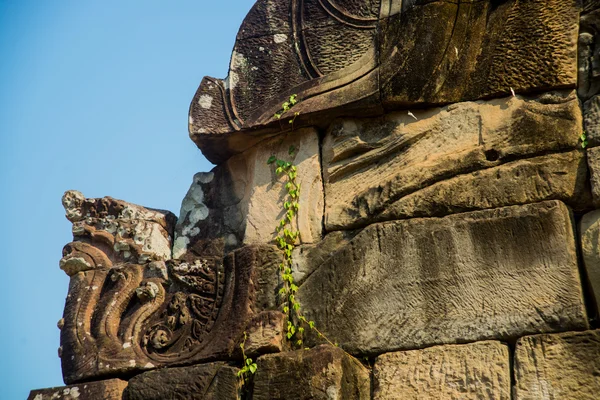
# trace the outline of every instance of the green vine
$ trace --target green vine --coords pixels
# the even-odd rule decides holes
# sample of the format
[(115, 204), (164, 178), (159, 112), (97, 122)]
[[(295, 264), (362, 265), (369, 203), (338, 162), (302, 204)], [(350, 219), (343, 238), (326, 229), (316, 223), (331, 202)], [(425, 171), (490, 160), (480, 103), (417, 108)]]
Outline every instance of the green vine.
[(247, 387), (251, 379), (252, 375), (256, 372), (257, 368), (257, 364), (253, 360), (253, 359), (246, 356), (245, 351), (245, 345), (247, 338), (247, 334), (248, 333), (244, 332), (244, 337), (242, 342), (240, 346), (244, 363), (243, 367), (238, 371), (237, 376), (241, 378), (243, 387)]
[(588, 140), (586, 131), (584, 130), (580, 136), (581, 143), (581, 147), (585, 149), (588, 145)]
[[(283, 284), (279, 291), (282, 301), (282, 311), (288, 318), (286, 329), (286, 337), (297, 349), (303, 345), (305, 327), (315, 331), (318, 337), (322, 338), (332, 346), (337, 346), (321, 333), (315, 326), (314, 321), (307, 319), (301, 312), (301, 305), (296, 298), (298, 287), (295, 282), (292, 274), (293, 258), (293, 250), (298, 244), (300, 237), (300, 232), (293, 229), (293, 222), (297, 220), (297, 215), (300, 208), (299, 199), (300, 201), (301, 185), (297, 181), (298, 167), (291, 162), (272, 156), (267, 160), (267, 164), (275, 166), (275, 172), (279, 178), (286, 177), (287, 181), (285, 185), (287, 195), (283, 202), (284, 218), (280, 220), (275, 228), (277, 235), (274, 240), (282, 255), (282, 260), (279, 265), (279, 271)], [(252, 359), (246, 356), (244, 346), (248, 335), (244, 331), (244, 341), (240, 344), (243, 358), (243, 366), (237, 375), (243, 379), (243, 386), (248, 385), (252, 375), (256, 372), (257, 366)], [(298, 103), (297, 94), (289, 96), (289, 100), (283, 103), (281, 110), (274, 114), (275, 118), (279, 119)], [(294, 122), (300, 113), (295, 112), (288, 122), (291, 126), (291, 131), (294, 131)], [(289, 156), (293, 156), (297, 150), (292, 144), (288, 151)]]

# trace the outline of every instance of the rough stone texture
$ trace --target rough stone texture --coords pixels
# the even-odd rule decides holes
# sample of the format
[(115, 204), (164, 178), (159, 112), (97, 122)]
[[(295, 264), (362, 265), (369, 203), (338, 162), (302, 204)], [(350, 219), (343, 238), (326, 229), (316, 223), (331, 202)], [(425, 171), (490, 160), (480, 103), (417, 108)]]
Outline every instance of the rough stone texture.
[(586, 279), (586, 284), (589, 290), (591, 303), (594, 309), (593, 312), (597, 317), (600, 313), (600, 210), (595, 210), (583, 216), (580, 223), (580, 240)]
[(219, 163), (257, 143), (260, 139), (289, 129), (286, 123), (283, 128), (274, 116), (291, 94), (297, 94), (300, 101), (291, 111), (300, 113), (295, 126), (315, 125), (337, 115), (374, 115), (383, 113), (383, 108), (403, 108), (409, 105), (441, 104), (509, 94), (513, 90), (518, 92), (543, 91), (577, 86), (577, 44), (580, 7), (577, 0), (487, 1), (452, 2), (448, 1), (377, 0), (334, 2), (330, 0), (292, 1), (259, 0), (242, 23), (234, 48), (228, 77), (224, 80), (204, 78), (190, 106), (189, 135), (209, 160)]
[(321, 264), (335, 253), (339, 249), (346, 245), (357, 232), (351, 231), (335, 231), (326, 235), (323, 240), (315, 244), (298, 246), (294, 248), (292, 256), (293, 263), (292, 268), (293, 277), (296, 283), (300, 284), (318, 268)]
[(341, 119), (333, 124), (326, 135), (323, 146), (323, 157), (326, 198), (325, 224), (328, 230), (363, 226), (376, 219), (385, 220), (418, 216), (439, 216), (451, 213), (559, 198), (580, 209), (590, 203), (586, 185), (587, 170), (584, 157), (580, 153), (562, 154), (557, 152), (579, 148), (579, 137), (581, 133), (581, 112), (575, 91), (544, 94), (534, 98), (511, 97), (483, 102), (467, 102), (408, 114), (404, 112), (393, 113), (380, 118), (362, 119)]
[(421, 350), (390, 353), (379, 356), (374, 364), (374, 400), (443, 399), (484, 400), (482, 399), (511, 400), (509, 350), (506, 345), (492, 341), (486, 341), (470, 344), (437, 346)]
[(267, 355), (259, 357), (257, 362), (258, 366), (254, 379), (253, 400), (277, 399), (282, 400), (341, 400), (370, 399), (370, 379), (369, 372), (357, 360), (350, 357), (340, 349), (330, 346), (319, 346), (310, 350), (305, 350)]
[(278, 311), (264, 311), (255, 316), (248, 324), (245, 331), (247, 335), (244, 345), (245, 353), (248, 357), (255, 357), (258, 355), (281, 352), (288, 347), (288, 342), (285, 336), (286, 331), (285, 326), (287, 318), (284, 314)]
[(559, 400), (596, 400), (600, 391), (600, 330), (583, 332), (571, 332), (559, 334), (548, 334), (525, 337), (518, 340), (515, 353), (515, 400), (536, 400), (540, 399)]
[(591, 148), (587, 150), (587, 161), (589, 168), (590, 172), (591, 192), (592, 192), (593, 204), (595, 208), (600, 208), (600, 147), (596, 148)]
[(78, 273), (72, 277), (65, 307), (61, 337), (63, 378), (68, 383), (166, 366), (183, 365), (206, 360), (231, 358), (248, 322), (254, 315), (262, 311), (277, 308), (278, 276), (275, 272), (281, 256), (274, 246), (249, 246), (232, 252), (224, 259), (213, 258), (199, 259), (194, 262), (169, 261), (166, 266), (156, 262), (145, 265), (123, 264), (111, 269), (99, 269)]
[(508, 340), (531, 333), (584, 329), (588, 327), (578, 270), (574, 231), (569, 209), (557, 200), (540, 203), (467, 213), (440, 218), (415, 219), (370, 225), (320, 266), (301, 286), (297, 297), (307, 318), (312, 319), (325, 335), (353, 354), (377, 354), (402, 349), (412, 349), (430, 345), (490, 339)]
[[(218, 163), (258, 142), (262, 136), (289, 129), (286, 122), (282, 128), (273, 116), (291, 94), (298, 94), (302, 101), (294, 110), (301, 113), (298, 124), (310, 124), (310, 119), (305, 119), (304, 115), (319, 110), (343, 106), (362, 112), (378, 99), (377, 82), (375, 40), (380, 0), (340, 2), (320, 1), (304, 1), (300, 3), (290, 1), (258, 0), (241, 25), (233, 51), (228, 77), (223, 80), (208, 77), (204, 78), (191, 104), (189, 126), (190, 136), (204, 152), (209, 161)], [(261, 127), (264, 131), (239, 134), (240, 129)]]
[(30, 392), (28, 400), (122, 400), (123, 392), (127, 385), (127, 382), (119, 379), (110, 379), (101, 381), (91, 382), (75, 385), (34, 390)]
[[(195, 174), (194, 181), (183, 202), (175, 233), (173, 256), (179, 259), (212, 254), (217, 255), (243, 244), (262, 244), (273, 243), (276, 225), (283, 217), (283, 200), (287, 194), (284, 187), (288, 177), (277, 178), (274, 165), (266, 165), (271, 154), (293, 163), (298, 167), (297, 181), (301, 186), (300, 208), (295, 229), (300, 230), (300, 243), (313, 243), (321, 240), (323, 205), (323, 190), (319, 157), (319, 141), (317, 133), (313, 128), (294, 131), (291, 135), (264, 142), (247, 151), (228, 160), (225, 164), (215, 167), (212, 172)], [(294, 146), (297, 150), (292, 157), (289, 153), (290, 146)]]
[(62, 199), (67, 218), (73, 223), (73, 231), (74, 241), (63, 248), (63, 257), (60, 261), (60, 266), (70, 277), (79, 272), (100, 268), (110, 268), (114, 264), (126, 262), (141, 263), (156, 260), (169, 260), (171, 255), (171, 243), (176, 217), (168, 211), (150, 209), (108, 197), (96, 199), (87, 199), (78, 191), (66, 191)]
[(577, 48), (579, 9), (578, 0), (553, 0), (513, 1), (464, 1), (456, 2), (444, 1), (418, 2), (416, 7), (381, 21), (380, 37), (381, 49), (381, 89), (384, 106), (388, 107), (419, 103), (437, 104), (469, 100), (510, 93), (511, 87), (515, 92), (540, 91), (563, 87), (575, 87), (577, 80)]
[(240, 387), (237, 375), (238, 369), (222, 363), (211, 363), (201, 365), (179, 368), (170, 368), (147, 372), (134, 377), (130, 380), (122, 400), (161, 400), (165, 399), (206, 400), (240, 400)]
[(578, 94), (584, 101), (588, 100), (600, 92), (600, 65), (598, 62), (598, 57), (600, 53), (600, 46), (597, 41), (600, 37), (600, 9), (581, 16), (578, 49)]

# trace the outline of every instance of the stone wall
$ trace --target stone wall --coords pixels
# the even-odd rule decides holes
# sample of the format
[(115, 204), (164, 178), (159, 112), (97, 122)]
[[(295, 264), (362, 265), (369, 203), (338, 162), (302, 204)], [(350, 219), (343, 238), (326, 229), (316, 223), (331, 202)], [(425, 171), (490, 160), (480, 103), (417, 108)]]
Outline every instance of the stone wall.
[[(178, 216), (109, 198), (87, 199), (77, 191), (66, 192), (62, 200), (73, 227), (73, 242), (65, 246), (60, 266), (71, 278), (61, 329), (60, 355), (66, 387), (32, 390), (29, 399), (515, 399), (596, 399), (600, 390), (600, 122), (600, 2), (571, 0), (428, 1), (422, 0), (258, 0), (239, 29), (227, 79), (204, 78), (190, 106), (189, 135), (206, 157), (217, 164), (212, 171), (195, 174)], [(283, 256), (275, 241), (287, 185), (267, 160), (272, 156), (294, 163), (301, 188), (298, 213), (290, 227), (300, 233), (291, 251), (300, 312), (319, 329), (285, 338), (294, 311), (282, 310), (280, 264)], [(246, 384), (238, 375), (245, 361), (239, 344), (258, 367)], [(294, 94), (298, 101), (288, 111), (281, 106)]]

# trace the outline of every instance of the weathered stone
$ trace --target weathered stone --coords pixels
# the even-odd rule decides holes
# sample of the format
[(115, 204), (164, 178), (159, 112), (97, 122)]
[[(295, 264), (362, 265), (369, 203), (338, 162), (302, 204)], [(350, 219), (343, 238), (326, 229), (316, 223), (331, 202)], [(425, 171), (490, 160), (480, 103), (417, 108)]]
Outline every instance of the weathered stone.
[(600, 389), (600, 331), (572, 332), (557, 334), (548, 334), (525, 337), (518, 340), (515, 353), (515, 400), (559, 399), (588, 400), (597, 400)]
[(478, 399), (511, 400), (509, 350), (507, 346), (495, 341), (487, 341), (470, 344), (437, 346), (426, 349), (383, 354), (377, 358), (374, 367), (374, 400), (401, 399)]
[[(262, 244), (273, 243), (276, 233), (275, 229), (283, 216), (283, 202), (288, 193), (284, 187), (288, 177), (277, 177), (274, 166), (266, 162), (273, 155), (297, 165), (297, 182), (301, 185), (300, 208), (294, 229), (300, 230), (300, 243), (313, 243), (321, 240), (323, 205), (323, 192), (319, 154), (319, 138), (314, 128), (295, 131), (292, 135), (264, 142), (245, 152), (229, 159), (225, 164), (215, 167), (212, 172), (195, 174), (194, 182), (182, 203), (181, 212), (175, 232), (174, 258), (184, 259), (190, 257), (221, 254), (225, 251), (246, 244)], [(288, 154), (291, 145), (296, 149), (293, 155)]]
[(583, 106), (584, 110), (583, 117), (584, 115), (584, 129), (588, 142), (588, 146), (592, 147), (600, 145), (600, 96), (594, 96), (589, 100), (585, 102)]
[(509, 1), (462, 1), (458, 2), (440, 1), (417, 2), (417, 6), (380, 21), (381, 87), (383, 104), (387, 108), (419, 103), (440, 104), (508, 94), (513, 90), (519, 92), (540, 91), (568, 87), (574, 88), (577, 83), (577, 45), (579, 18), (579, 5), (577, 0)]
[(600, 0), (583, 0), (583, 13), (587, 13), (595, 10), (599, 8), (600, 8)]
[(600, 38), (600, 10), (595, 10), (582, 16), (580, 22), (578, 58), (578, 95), (585, 101), (600, 93), (600, 65), (597, 58), (600, 54), (600, 45), (597, 43)]
[(580, 223), (580, 240), (584, 265), (586, 281), (586, 285), (589, 290), (591, 303), (593, 307), (593, 312), (596, 316), (600, 314), (600, 210), (595, 210), (583, 216)]
[(237, 375), (238, 369), (222, 363), (212, 363), (188, 367), (170, 368), (147, 372), (136, 376), (130, 380), (122, 400), (158, 400), (169, 399), (204, 400), (240, 400), (240, 381)]
[(29, 395), (28, 400), (118, 400), (122, 400), (123, 392), (127, 385), (127, 382), (119, 379), (110, 379), (107, 380), (83, 383), (78, 385), (74, 385), (44, 389), (32, 390)]
[[(248, 324), (245, 331), (246, 337), (244, 345), (245, 353), (248, 357), (254, 357), (264, 354), (280, 352), (287, 348), (287, 343), (285, 325), (287, 318), (284, 314), (278, 311), (263, 311), (254, 317)], [(278, 273), (275, 270), (270, 273)]]
[(286, 400), (341, 400), (370, 399), (370, 377), (368, 371), (355, 359), (349, 356), (340, 349), (330, 346), (319, 346), (313, 349), (267, 355), (259, 357), (257, 362), (258, 366), (254, 379), (253, 400), (275, 399)]
[(515, 206), (454, 215), (442, 218), (414, 219), (369, 225), (348, 244), (325, 261), (300, 287), (297, 297), (307, 318), (312, 319), (326, 336), (354, 354), (377, 354), (402, 349), (412, 349), (431, 345), (491, 339), (509, 340), (531, 333), (584, 329), (588, 327), (579, 275), (573, 225), (568, 208), (557, 200), (522, 206)]
[(305, 1), (297, 4), (291, 1), (259, 0), (249, 13), (239, 31), (231, 60), (228, 77), (224, 80), (204, 78), (190, 106), (189, 135), (209, 160), (219, 163), (259, 142), (263, 138), (289, 130), (288, 124), (281, 125), (274, 116), (293, 93), (300, 100), (285, 117), (300, 113), (294, 124), (299, 127), (322, 123), (335, 116), (374, 115), (383, 113), (383, 108), (402, 108), (410, 104), (440, 104), (509, 94), (513, 90), (518, 92), (541, 91), (575, 87), (577, 83), (577, 40), (580, 7), (577, 0), (521, 1), (514, 0), (465, 2), (396, 0), (386, 1)]
[(415, 216), (438, 216), (474, 210), (529, 203), (555, 199), (563, 201), (578, 211), (589, 209), (592, 201), (587, 180), (587, 169), (585, 153), (577, 150), (567, 153), (559, 153), (511, 162), (497, 167), (471, 173), (437, 183), (425, 189), (409, 195), (394, 203), (375, 220), (382, 221), (400, 219)]
[(290, 129), (286, 118), (283, 127), (274, 116), (291, 94), (297, 94), (300, 101), (288, 115), (298, 112), (297, 127), (314, 123), (315, 112), (344, 107), (346, 112), (358, 112), (363, 114), (370, 109), (378, 109), (378, 77), (375, 42), (380, 0), (354, 1), (333, 4), (328, 1), (304, 1), (298, 4), (290, 1), (259, 0), (248, 14), (240, 28), (233, 51), (228, 77), (224, 79), (204, 78), (190, 106), (189, 135), (211, 162), (219, 163), (259, 142), (263, 137)]
[(100, 268), (109, 268), (115, 264), (124, 262), (143, 263), (155, 260), (168, 260), (171, 256), (171, 243), (176, 217), (168, 211), (150, 209), (108, 197), (96, 199), (86, 199), (79, 191), (68, 191), (62, 196), (67, 218), (73, 223), (74, 241), (63, 248), (63, 257), (60, 261), (60, 266), (70, 277), (79, 272)]
[(339, 249), (346, 245), (357, 232), (351, 231), (335, 231), (326, 235), (323, 240), (315, 244), (298, 246), (294, 248), (292, 255), (292, 272), (295, 283), (300, 284), (326, 260), (330, 257)]
[(600, 208), (600, 146), (595, 148), (591, 148), (587, 150), (587, 162), (589, 167), (590, 173), (591, 190), (593, 202), (595, 208)]
[(512, 97), (484, 102), (469, 102), (412, 113), (400, 112), (373, 119), (343, 119), (333, 124), (326, 136), (323, 146), (323, 157), (326, 198), (325, 224), (328, 230), (363, 226), (375, 220), (385, 220), (418, 216), (439, 216), (451, 213), (552, 199), (561, 199), (580, 209), (586, 205), (586, 162), (580, 153), (544, 155), (578, 148), (581, 131), (581, 112), (575, 92), (547, 93), (532, 99)]
[(262, 311), (277, 308), (278, 275), (277, 266), (280, 261), (280, 254), (274, 246), (242, 248), (229, 254), (225, 259), (210, 257), (192, 262), (168, 261), (168, 272), (152, 263), (144, 265), (122, 264), (111, 269), (98, 269), (78, 273), (71, 278), (64, 314), (64, 324), (61, 331), (62, 367), (65, 382), (70, 383), (118, 374), (128, 374), (157, 367), (184, 365), (212, 359), (225, 359), (233, 357), (243, 331), (251, 318)]

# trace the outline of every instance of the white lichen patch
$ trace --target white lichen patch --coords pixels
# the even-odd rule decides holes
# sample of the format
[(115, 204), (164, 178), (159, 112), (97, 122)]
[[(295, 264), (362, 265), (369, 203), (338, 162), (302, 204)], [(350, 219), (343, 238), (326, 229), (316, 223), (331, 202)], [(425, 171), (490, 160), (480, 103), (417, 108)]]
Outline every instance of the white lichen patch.
[(259, 50), (260, 52), (264, 52), (265, 50), (265, 48), (261, 46), (260, 45)]
[(193, 125), (194, 124), (194, 120), (192, 116), (190, 115), (188, 118), (189, 125)]
[(273, 38), (275, 43), (278, 44), (285, 42), (287, 39), (287, 35), (279, 33), (280, 34), (274, 34), (274, 36)]
[(43, 398), (42, 394), (37, 394), (34, 398), (33, 400), (43, 400)]
[(133, 360), (129, 360), (129, 366), (131, 367), (135, 367), (136, 365), (136, 361), (132, 359)]
[(174, 259), (177, 259), (184, 255), (187, 251), (187, 247), (190, 241), (188, 237), (180, 236), (182, 237), (177, 237), (174, 242), (173, 250), (173, 254), (172, 254)]
[(204, 109), (209, 109), (212, 107), (213, 97), (209, 95), (203, 94), (205, 95), (201, 95), (198, 100), (198, 104)]
[(153, 368), (155, 367), (154, 364), (150, 363), (149, 361), (145, 366), (144, 364), (144, 368), (147, 369)]
[(131, 343), (130, 342), (126, 342), (122, 344), (123, 349), (129, 348), (131, 347)]

